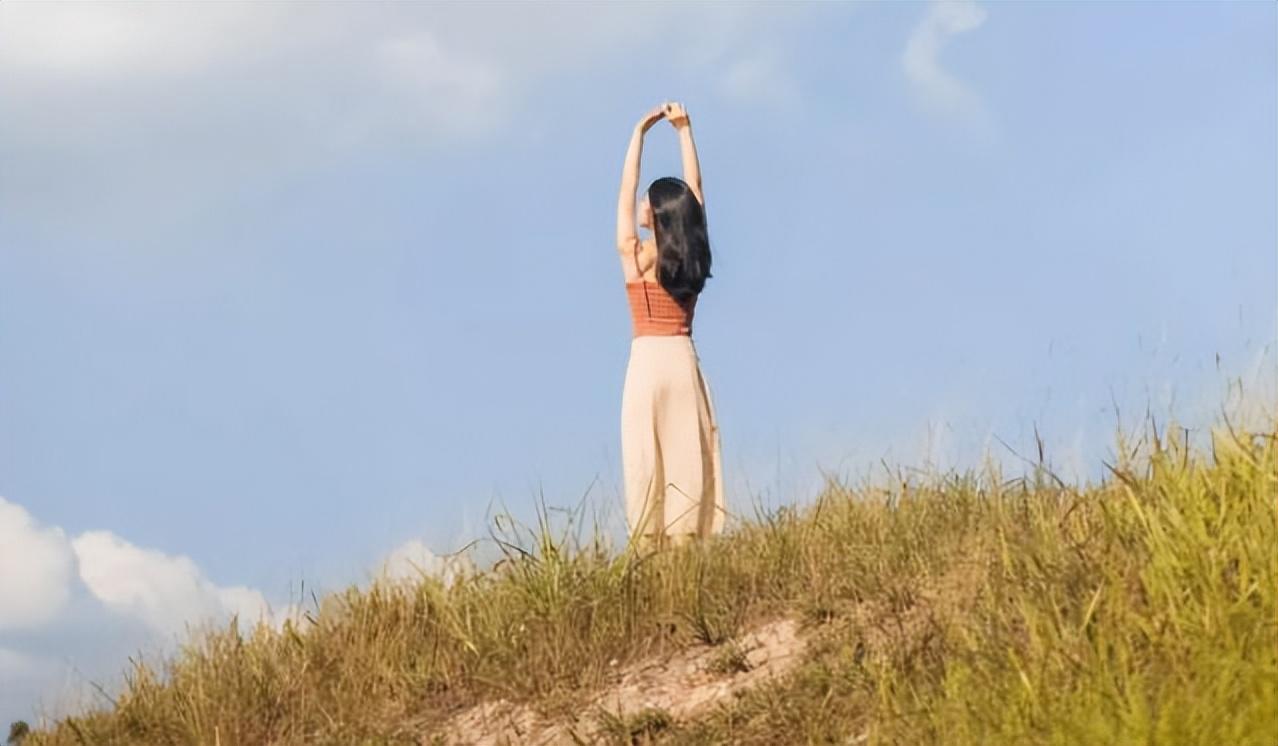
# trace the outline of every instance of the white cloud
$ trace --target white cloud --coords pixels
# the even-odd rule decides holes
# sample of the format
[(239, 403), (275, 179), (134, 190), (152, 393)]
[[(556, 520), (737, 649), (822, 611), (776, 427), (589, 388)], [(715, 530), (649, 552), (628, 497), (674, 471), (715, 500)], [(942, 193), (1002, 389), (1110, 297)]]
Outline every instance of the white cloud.
[[(70, 713), (91, 700), (84, 671), (113, 688), (114, 677), (125, 657), (142, 646), (167, 645), (186, 639), (186, 629), (208, 623), (219, 624), (238, 614), (242, 633), (262, 620), (279, 630), (288, 619), (307, 627), (301, 604), (291, 603), (273, 609), (259, 590), (242, 586), (220, 586), (209, 579), (191, 558), (136, 546), (111, 532), (93, 529), (69, 540), (62, 528), (39, 526), (23, 507), (0, 498), (0, 631), (20, 632), (21, 647), (0, 646), (0, 719), (29, 718), (37, 701), (59, 713)], [(415, 582), (425, 575), (450, 583), (476, 570), (467, 553), (439, 556), (415, 539), (395, 548), (381, 565), (377, 579), (393, 582)]]
[(56, 527), (40, 528), (22, 507), (0, 497), (0, 630), (37, 626), (54, 617), (65, 605), (69, 597), (74, 561), (70, 546), (62, 530)]
[(941, 66), (939, 58), (942, 50), (952, 37), (974, 30), (984, 23), (988, 13), (972, 0), (934, 0), (924, 17), (911, 34), (907, 42), (902, 59), (904, 72), (922, 104), (934, 112), (955, 117), (977, 125), (985, 124), (988, 116), (981, 101), (969, 87)]
[(72, 543), (79, 561), (80, 578), (94, 596), (109, 608), (139, 618), (157, 632), (172, 634), (181, 632), (186, 624), (238, 615), (244, 623), (251, 624), (264, 617), (270, 618), (269, 606), (260, 592), (242, 587), (218, 587), (207, 579), (191, 559), (137, 547), (106, 531), (91, 531), (80, 535)]
[(401, 545), (391, 552), (381, 566), (381, 577), (392, 582), (415, 582), (424, 577), (433, 577), (441, 580), (446, 584), (450, 584), (461, 577), (474, 571), (474, 566), (467, 554), (461, 553), (442, 557), (434, 553), (419, 540), (411, 540)]
[(190, 558), (138, 547), (107, 531), (88, 531), (70, 540), (61, 527), (39, 525), (23, 507), (0, 497), (0, 633), (12, 633), (0, 648), (0, 719), (29, 718), (37, 701), (59, 712), (69, 712), (86, 702), (87, 682), (82, 671), (113, 678), (126, 657), (144, 643), (172, 643), (187, 624), (220, 623), (238, 613), (243, 631), (262, 618), (277, 628), (288, 618), (300, 617), (300, 608), (291, 604), (273, 611), (260, 591), (241, 586), (220, 586), (210, 581)]

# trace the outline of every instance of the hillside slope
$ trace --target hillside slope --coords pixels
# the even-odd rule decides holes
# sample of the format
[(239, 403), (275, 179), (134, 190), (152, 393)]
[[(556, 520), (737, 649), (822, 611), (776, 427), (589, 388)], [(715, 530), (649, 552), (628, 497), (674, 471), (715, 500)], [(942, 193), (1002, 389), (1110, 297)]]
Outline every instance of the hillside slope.
[(1128, 455), (1102, 484), (1083, 488), (1066, 485), (1041, 468), (1011, 480), (993, 472), (920, 477), (901, 472), (872, 487), (831, 484), (811, 506), (761, 515), (707, 546), (640, 557), (543, 526), (533, 532), (502, 531), (505, 558), (493, 569), (446, 587), (431, 578), (412, 585), (379, 584), (324, 598), (305, 623), (242, 632), (233, 626), (197, 637), (160, 671), (138, 663), (113, 708), (64, 720), (28, 737), (25, 744), (498, 743), (653, 743), (1032, 744), (1121, 743), (1261, 745), (1278, 742), (1278, 446), (1274, 433), (1216, 432), (1210, 454), (1190, 452), (1178, 433), (1151, 430), (1139, 442), (1119, 444)]

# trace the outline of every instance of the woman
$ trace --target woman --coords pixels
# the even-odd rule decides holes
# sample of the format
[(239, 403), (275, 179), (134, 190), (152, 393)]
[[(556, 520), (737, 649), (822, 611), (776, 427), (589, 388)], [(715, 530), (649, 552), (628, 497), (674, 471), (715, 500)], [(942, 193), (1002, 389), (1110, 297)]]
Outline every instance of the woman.
[[(618, 206), (617, 241), (632, 318), (633, 337), (622, 397), (622, 451), (626, 515), (633, 543), (646, 547), (675, 546), (722, 531), (725, 512), (720, 460), (720, 440), (708, 384), (703, 377), (690, 332), (695, 306), (710, 271), (711, 262), (698, 161), (687, 110), (679, 103), (666, 103), (650, 111), (635, 127), (625, 159)], [(636, 197), (643, 138), (649, 128), (665, 117), (676, 128), (681, 142), (684, 180), (666, 176), (651, 183), (639, 208), (639, 225), (652, 231), (652, 240), (641, 240), (636, 229)]]

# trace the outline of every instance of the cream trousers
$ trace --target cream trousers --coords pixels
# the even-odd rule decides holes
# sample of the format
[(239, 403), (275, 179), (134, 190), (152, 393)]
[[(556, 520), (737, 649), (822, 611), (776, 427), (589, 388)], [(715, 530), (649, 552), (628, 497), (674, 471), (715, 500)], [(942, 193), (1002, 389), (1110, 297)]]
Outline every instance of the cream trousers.
[(690, 335), (634, 336), (624, 383), (621, 417), (622, 452), (626, 515), (631, 536), (643, 543), (677, 543), (721, 532), (727, 514), (723, 491), (719, 434), (708, 383), (702, 375), (696, 350)]

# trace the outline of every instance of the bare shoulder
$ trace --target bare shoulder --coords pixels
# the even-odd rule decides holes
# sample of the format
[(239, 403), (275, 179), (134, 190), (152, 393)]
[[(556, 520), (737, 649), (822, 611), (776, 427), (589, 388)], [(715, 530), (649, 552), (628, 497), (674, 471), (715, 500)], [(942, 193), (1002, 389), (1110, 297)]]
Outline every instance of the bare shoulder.
[(627, 281), (636, 281), (642, 279), (655, 279), (653, 270), (655, 266), (657, 251), (655, 240), (651, 238), (643, 239), (636, 237), (633, 244), (627, 247), (619, 246), (618, 248), (625, 276)]

